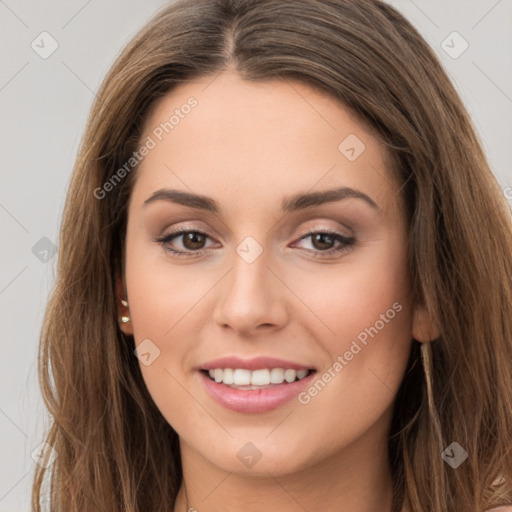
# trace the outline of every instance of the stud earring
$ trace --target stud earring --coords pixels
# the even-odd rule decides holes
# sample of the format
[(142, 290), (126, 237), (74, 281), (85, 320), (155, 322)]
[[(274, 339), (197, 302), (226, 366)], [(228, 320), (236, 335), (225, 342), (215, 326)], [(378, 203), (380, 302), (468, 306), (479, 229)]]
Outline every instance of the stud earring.
[[(122, 316), (121, 318), (121, 322), (123, 323), (127, 323), (130, 322), (130, 317), (128, 316)], [(128, 307), (128, 303), (126, 300), (120, 299), (121, 303), (124, 307)]]

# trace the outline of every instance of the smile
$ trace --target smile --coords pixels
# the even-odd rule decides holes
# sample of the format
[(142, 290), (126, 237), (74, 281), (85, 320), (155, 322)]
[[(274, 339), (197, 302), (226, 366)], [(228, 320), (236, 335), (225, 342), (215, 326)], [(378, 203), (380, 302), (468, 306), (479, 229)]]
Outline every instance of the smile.
[(237, 357), (225, 357), (202, 365), (197, 369), (207, 394), (213, 400), (227, 409), (241, 413), (262, 413), (270, 411), (282, 406), (293, 399), (310, 384), (316, 369), (305, 365), (271, 357), (259, 357), (248, 360), (244, 360)]

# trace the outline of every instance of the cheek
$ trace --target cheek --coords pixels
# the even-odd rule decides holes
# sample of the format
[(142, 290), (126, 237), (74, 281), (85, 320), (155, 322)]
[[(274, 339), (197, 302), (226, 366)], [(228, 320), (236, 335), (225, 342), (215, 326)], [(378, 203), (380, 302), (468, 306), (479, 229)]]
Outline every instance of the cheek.
[(348, 256), (338, 267), (324, 267), (313, 273), (304, 273), (298, 292), (308, 307), (316, 313), (322, 324), (315, 332), (315, 338), (322, 341), (332, 359), (350, 348), (351, 342), (358, 339), (364, 344), (365, 340), (371, 339), (380, 340), (374, 351), (380, 356), (387, 351), (410, 342), (412, 329), (410, 305), (410, 294), (407, 259), (404, 245), (391, 240), (381, 246), (375, 245)]
[(177, 264), (172, 262), (157, 242), (145, 241), (143, 232), (135, 232), (130, 237), (130, 231), (127, 238), (126, 281), (130, 304), (130, 310), (134, 332), (135, 340), (139, 341), (147, 337), (158, 340), (171, 336), (176, 324), (183, 318), (194, 314), (191, 308), (205, 292), (208, 284), (208, 277), (204, 271), (199, 279), (197, 268), (192, 264)]
[[(334, 403), (347, 407), (364, 422), (383, 412), (392, 402), (402, 380), (411, 348), (412, 330), (412, 311), (410, 300), (408, 269), (405, 245), (396, 239), (345, 261), (335, 273), (325, 271), (309, 277), (300, 293), (308, 297), (308, 304), (313, 311), (318, 311), (321, 322), (313, 334), (329, 357), (324, 375), (319, 375), (321, 382), (304, 397), (304, 402), (310, 401), (310, 406), (318, 412)], [(353, 407), (357, 403), (357, 412)]]
[(410, 302), (406, 250), (396, 250), (397, 245), (391, 244), (367, 258), (360, 257), (346, 272), (341, 270), (338, 277), (323, 280), (323, 295), (310, 281), (310, 288), (317, 291), (309, 296), (317, 302), (323, 321), (334, 333), (320, 327), (315, 333), (315, 337), (320, 340), (331, 362), (318, 374), (318, 378), (302, 397), (301, 402), (313, 417), (321, 417), (327, 410), (332, 439), (336, 439), (336, 425), (345, 425), (347, 438), (367, 428), (379, 419), (391, 406), (402, 381), (410, 352), (412, 335), (412, 310)]

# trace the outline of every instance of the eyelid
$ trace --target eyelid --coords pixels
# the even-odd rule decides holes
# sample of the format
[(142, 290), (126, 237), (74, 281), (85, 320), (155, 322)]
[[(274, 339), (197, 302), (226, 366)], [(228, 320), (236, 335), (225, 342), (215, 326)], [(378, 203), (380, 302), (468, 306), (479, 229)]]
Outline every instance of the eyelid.
[(184, 231), (189, 232), (197, 232), (205, 235), (212, 239), (216, 239), (209, 232), (209, 230), (204, 228), (197, 225), (187, 224), (183, 224), (179, 223), (176, 227), (171, 227), (169, 226), (162, 230), (162, 234), (155, 237), (161, 239), (173, 235), (179, 234)]
[[(351, 238), (355, 236), (353, 230), (343, 224), (343, 226), (347, 232), (346, 233), (340, 232), (340, 228), (330, 227), (324, 224), (324, 225), (311, 224), (311, 225), (306, 224), (306, 227), (302, 228), (299, 233), (295, 238), (299, 240), (305, 236), (316, 233), (321, 232), (338, 235), (345, 238)], [(177, 235), (184, 231), (193, 231), (207, 236), (213, 240), (217, 241), (207, 230), (192, 224), (180, 224), (167, 233), (165, 231), (160, 235), (155, 238), (161, 239), (172, 235)]]
[(302, 234), (297, 235), (300, 237), (319, 232), (326, 232), (334, 234), (347, 238), (351, 238), (355, 236), (353, 230), (344, 225), (343, 226), (345, 233), (342, 232), (341, 228), (329, 226), (324, 224), (325, 225), (309, 225), (301, 230)]
[[(167, 233), (164, 232), (161, 236), (156, 236), (153, 240), (160, 243), (165, 242), (166, 239), (177, 238), (187, 233), (197, 233), (203, 235), (213, 241), (218, 243), (214, 237), (213, 237), (205, 230), (190, 226), (180, 226)], [(197, 253), (201, 251), (194, 251)], [(189, 252), (192, 253), (193, 251)]]

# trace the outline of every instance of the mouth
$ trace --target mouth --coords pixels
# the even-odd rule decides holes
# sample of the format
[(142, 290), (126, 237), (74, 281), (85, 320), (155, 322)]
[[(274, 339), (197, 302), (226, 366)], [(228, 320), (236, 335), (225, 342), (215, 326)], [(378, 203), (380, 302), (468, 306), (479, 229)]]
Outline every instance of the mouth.
[(286, 385), (301, 381), (305, 379), (317, 371), (314, 369), (301, 369), (283, 368), (276, 367), (272, 368), (263, 368), (252, 370), (241, 368), (223, 368), (201, 369), (200, 371), (211, 381), (234, 389), (245, 390), (255, 390), (272, 388), (277, 386)]
[(282, 406), (290, 402), (312, 383), (314, 376), (317, 372), (316, 368), (271, 357), (260, 357), (249, 360), (244, 360), (237, 357), (225, 357), (205, 364), (197, 369), (207, 395), (211, 399), (225, 408), (238, 413), (264, 413)]

